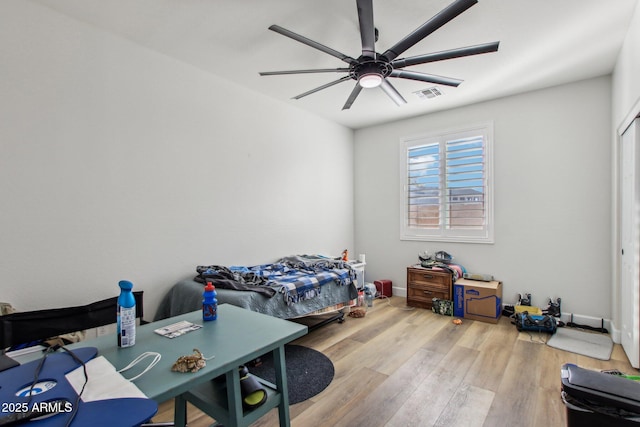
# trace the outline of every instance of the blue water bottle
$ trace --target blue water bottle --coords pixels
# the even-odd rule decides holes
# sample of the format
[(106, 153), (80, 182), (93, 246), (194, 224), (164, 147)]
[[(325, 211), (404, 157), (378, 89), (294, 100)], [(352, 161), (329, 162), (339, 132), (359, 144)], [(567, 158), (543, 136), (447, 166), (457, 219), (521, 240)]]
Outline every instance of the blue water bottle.
[(136, 307), (135, 298), (132, 292), (133, 284), (129, 281), (123, 280), (118, 283), (121, 291), (117, 301), (117, 331), (118, 347), (129, 347), (135, 345), (136, 327)]
[(214, 286), (213, 286), (212, 282), (208, 282), (204, 289), (203, 298), (203, 304), (202, 309), (203, 317), (203, 321), (209, 321), (217, 319), (217, 293)]

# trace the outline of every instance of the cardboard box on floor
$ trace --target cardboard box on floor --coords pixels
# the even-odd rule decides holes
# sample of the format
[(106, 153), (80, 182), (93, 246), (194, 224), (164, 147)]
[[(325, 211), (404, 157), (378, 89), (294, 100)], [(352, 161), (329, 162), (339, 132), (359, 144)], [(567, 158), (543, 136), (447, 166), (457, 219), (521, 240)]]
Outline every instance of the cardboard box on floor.
[(498, 281), (487, 282), (462, 279), (458, 279), (454, 284), (454, 316), (461, 317), (466, 319), (477, 320), (492, 323), (497, 323), (500, 317), (502, 309), (501, 303), (502, 297), (502, 282)]

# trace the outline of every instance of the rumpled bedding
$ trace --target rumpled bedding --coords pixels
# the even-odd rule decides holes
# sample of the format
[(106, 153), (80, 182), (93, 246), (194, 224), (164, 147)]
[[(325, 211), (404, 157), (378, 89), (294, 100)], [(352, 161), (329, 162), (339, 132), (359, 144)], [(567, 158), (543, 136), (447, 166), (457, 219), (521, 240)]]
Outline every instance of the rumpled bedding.
[(340, 285), (349, 285), (355, 280), (356, 272), (347, 262), (314, 255), (296, 255), (282, 258), (274, 263), (249, 267), (235, 266), (229, 267), (213, 266), (197, 266), (198, 275), (194, 280), (204, 283), (208, 280), (212, 281), (214, 286), (229, 289), (258, 292), (267, 297), (272, 297), (277, 293), (282, 293), (287, 305), (313, 298), (321, 293), (322, 285), (334, 281)]
[(220, 288), (241, 291), (253, 291), (261, 294), (269, 298), (274, 296), (277, 292), (277, 290), (269, 286), (266, 279), (257, 275), (253, 272), (235, 267), (228, 268), (223, 266), (209, 265), (211, 266), (197, 266), (196, 269), (198, 275), (193, 279), (198, 282), (205, 283), (210, 280), (214, 286)]

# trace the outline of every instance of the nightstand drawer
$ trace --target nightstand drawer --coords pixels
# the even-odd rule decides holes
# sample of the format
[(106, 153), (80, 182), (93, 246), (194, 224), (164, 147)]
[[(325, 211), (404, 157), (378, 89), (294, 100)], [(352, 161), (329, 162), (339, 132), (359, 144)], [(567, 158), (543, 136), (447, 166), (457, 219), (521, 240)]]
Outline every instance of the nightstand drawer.
[(420, 301), (427, 304), (427, 305), (431, 306), (433, 298), (445, 299), (449, 299), (449, 293), (448, 289), (442, 288), (427, 287), (419, 286), (410, 286), (407, 291), (408, 293), (408, 297), (410, 301)]
[(421, 283), (432, 285), (440, 285), (444, 287), (448, 287), (451, 282), (450, 274), (443, 272), (436, 272), (428, 270), (427, 269), (423, 270), (411, 269), (408, 273), (408, 283), (422, 284)]

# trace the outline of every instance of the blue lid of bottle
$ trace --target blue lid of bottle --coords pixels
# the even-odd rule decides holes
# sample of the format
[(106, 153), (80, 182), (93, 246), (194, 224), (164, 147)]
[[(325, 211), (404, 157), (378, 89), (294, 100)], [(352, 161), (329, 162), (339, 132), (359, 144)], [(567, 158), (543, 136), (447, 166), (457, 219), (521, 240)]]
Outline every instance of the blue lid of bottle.
[(119, 283), (119, 287), (124, 290), (130, 290), (134, 287), (133, 286), (132, 282), (125, 280), (121, 280)]

